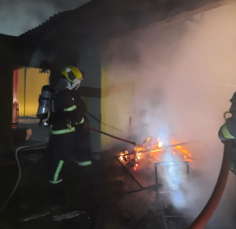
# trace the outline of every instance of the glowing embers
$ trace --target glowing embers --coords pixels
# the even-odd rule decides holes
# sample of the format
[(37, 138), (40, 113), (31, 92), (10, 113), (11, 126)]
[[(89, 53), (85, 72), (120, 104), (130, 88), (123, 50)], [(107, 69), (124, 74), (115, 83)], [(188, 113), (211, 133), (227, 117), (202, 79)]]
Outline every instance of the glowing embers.
[(141, 154), (140, 156), (138, 152), (136, 155), (135, 151), (131, 150), (133, 151), (130, 153), (127, 152), (129, 151), (121, 152), (119, 158), (122, 163), (126, 166), (134, 168), (135, 172), (137, 169), (137, 165), (138, 167), (137, 161), (141, 159)]
[(180, 146), (177, 146), (173, 148), (172, 151), (173, 155), (176, 156), (180, 157), (180, 159), (184, 160), (182, 161), (192, 162), (192, 156), (188, 151), (184, 149)]
[(141, 154), (144, 152), (148, 153), (162, 151), (162, 148), (163, 144), (160, 140), (160, 138), (159, 138), (155, 141), (153, 141), (152, 137), (149, 137), (145, 139), (145, 141), (140, 145), (138, 145), (134, 146), (130, 154), (128, 151), (122, 152), (120, 154), (119, 158), (122, 163), (126, 166), (133, 168), (134, 171), (137, 171), (139, 166), (139, 162), (142, 158), (144, 155)]
[(132, 170), (137, 171), (144, 167), (148, 160), (154, 163), (158, 161), (162, 160), (163, 154), (166, 151), (170, 152), (177, 158), (182, 161), (188, 162), (192, 162), (193, 159), (191, 154), (185, 149), (180, 146), (181, 145), (169, 146), (163, 146), (163, 144), (160, 140), (160, 138), (159, 137), (156, 141), (151, 137), (149, 137), (145, 139), (145, 140), (141, 145), (137, 145), (133, 147), (133, 148), (129, 153), (126, 149), (126, 151), (120, 153), (119, 159), (123, 164), (124, 165), (131, 168)]
[(128, 155), (128, 151), (125, 151), (125, 153), (121, 152), (120, 160), (124, 162), (128, 162), (129, 160), (129, 156), (131, 155)]

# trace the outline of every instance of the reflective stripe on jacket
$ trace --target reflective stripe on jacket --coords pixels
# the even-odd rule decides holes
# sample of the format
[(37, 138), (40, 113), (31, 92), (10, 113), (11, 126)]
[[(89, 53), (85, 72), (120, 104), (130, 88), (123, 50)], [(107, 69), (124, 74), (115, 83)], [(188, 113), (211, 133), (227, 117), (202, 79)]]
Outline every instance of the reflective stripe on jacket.
[(78, 124), (77, 122), (75, 123), (76, 125), (83, 124), (85, 120), (83, 116), (81, 120)]
[(58, 92), (54, 94), (52, 112), (50, 123), (50, 130), (51, 134), (55, 135), (64, 134), (70, 133), (75, 131), (75, 125), (80, 124), (82, 124), (84, 120), (81, 115), (77, 116), (78, 110), (76, 104), (75, 104), (73, 96), (72, 91), (71, 91), (67, 89)]
[(233, 114), (233, 116), (227, 119), (223, 126), (222, 125), (219, 131), (219, 137), (222, 141), (227, 140), (232, 140), (236, 139), (236, 118)]
[(226, 122), (221, 128), (221, 132), (223, 135), (224, 136), (224, 140), (227, 139), (234, 139), (236, 138), (232, 135), (231, 134), (228, 129), (227, 126)]
[(51, 129), (53, 128), (52, 124), (50, 127), (50, 133), (53, 135), (58, 135), (63, 134), (70, 133), (75, 131), (75, 127), (72, 127), (68, 125), (68, 128), (67, 129), (55, 130)]
[(90, 160), (86, 161), (79, 161), (77, 162), (79, 166), (88, 166), (92, 165), (92, 161)]
[(75, 110), (77, 107), (74, 105), (70, 107), (64, 109), (63, 111), (67, 112)]

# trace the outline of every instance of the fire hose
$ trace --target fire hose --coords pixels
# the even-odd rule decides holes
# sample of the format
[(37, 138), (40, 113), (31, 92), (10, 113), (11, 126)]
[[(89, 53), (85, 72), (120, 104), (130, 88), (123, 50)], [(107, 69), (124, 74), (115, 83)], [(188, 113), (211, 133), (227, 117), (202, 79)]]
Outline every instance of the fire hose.
[(216, 209), (223, 194), (226, 185), (229, 172), (230, 162), (230, 154), (232, 142), (230, 140), (226, 140), (228, 141), (225, 141), (224, 149), (224, 153), (220, 173), (216, 184), (212, 194), (210, 198), (205, 206), (201, 212), (191, 225), (187, 228), (190, 229), (203, 229), (213, 214)]
[(15, 158), (17, 163), (18, 171), (18, 177), (15, 185), (12, 191), (9, 195), (7, 199), (5, 201), (0, 207), (0, 213), (1, 215), (3, 211), (11, 199), (15, 192), (20, 182), (21, 176), (21, 169), (20, 164), (18, 158), (18, 152), (22, 151), (26, 149), (32, 149), (33, 147), (35, 150), (37, 146), (39, 150), (41, 147), (44, 148), (47, 146), (47, 142), (45, 142), (43, 143), (38, 145), (28, 146), (23, 146), (16, 149), (15, 154)]
[(133, 145), (136, 145), (136, 143), (128, 140), (124, 139), (118, 137), (107, 133), (93, 128), (91, 127), (87, 127), (90, 129), (96, 132), (106, 135), (110, 137), (124, 142), (129, 143)]

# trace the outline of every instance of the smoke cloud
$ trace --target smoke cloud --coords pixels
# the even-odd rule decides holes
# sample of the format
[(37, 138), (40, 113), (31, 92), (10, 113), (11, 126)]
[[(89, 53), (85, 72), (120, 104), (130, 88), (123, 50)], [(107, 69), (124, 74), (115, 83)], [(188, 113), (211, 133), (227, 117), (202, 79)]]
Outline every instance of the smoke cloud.
[[(104, 103), (107, 112), (113, 113), (106, 117), (107, 123), (115, 123), (116, 127), (123, 129), (128, 134), (113, 132), (142, 142), (147, 136), (160, 137), (165, 144), (176, 142), (195, 142), (186, 147), (193, 156), (193, 161), (190, 165), (192, 174), (190, 179), (185, 176), (185, 172), (181, 172), (178, 176), (174, 167), (166, 176), (169, 188), (173, 190), (171, 198), (173, 205), (178, 209), (188, 209), (188, 214), (194, 219), (205, 205), (215, 185), (221, 165), (223, 150), (223, 145), (218, 138), (218, 130), (224, 122), (223, 113), (231, 107), (229, 101), (236, 89), (236, 4), (231, 4), (202, 13), (189, 18), (166, 24), (156, 26), (155, 24), (126, 34), (120, 38), (113, 38), (107, 45), (104, 54), (104, 71), (106, 76), (102, 86), (110, 87), (115, 85), (116, 89), (111, 92)], [(219, 206), (210, 222), (210, 228), (235, 228), (234, 214), (236, 205), (235, 196), (235, 176), (230, 172), (226, 190)], [(162, 161), (170, 161), (177, 160), (168, 150)], [(111, 142), (106, 146), (110, 146), (116, 142)]]
[(90, 1), (88, 0), (69, 0), (65, 1), (61, 0), (42, 0), (38, 1), (24, 0), (1, 0), (0, 5), (0, 33), (14, 36), (18, 36), (23, 33), (38, 26), (55, 14), (67, 10), (71, 10), (75, 9)]

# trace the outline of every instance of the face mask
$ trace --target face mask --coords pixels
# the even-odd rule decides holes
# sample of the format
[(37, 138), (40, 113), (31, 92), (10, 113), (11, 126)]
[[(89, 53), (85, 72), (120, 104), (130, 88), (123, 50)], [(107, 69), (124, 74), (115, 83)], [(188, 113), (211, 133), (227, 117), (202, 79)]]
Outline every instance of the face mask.
[(77, 90), (80, 86), (81, 80), (79, 79), (75, 79), (71, 86), (71, 90)]
[(78, 84), (77, 85), (74, 89), (75, 90), (79, 89), (80, 85), (80, 83)]

